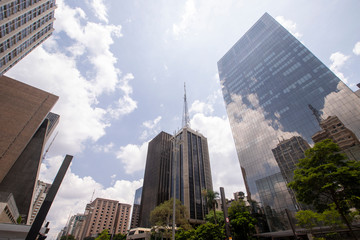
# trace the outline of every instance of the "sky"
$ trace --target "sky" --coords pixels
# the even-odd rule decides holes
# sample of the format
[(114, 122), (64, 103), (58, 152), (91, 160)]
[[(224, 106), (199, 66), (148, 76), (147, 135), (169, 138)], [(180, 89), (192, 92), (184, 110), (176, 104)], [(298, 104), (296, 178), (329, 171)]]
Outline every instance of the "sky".
[(219, 187), (224, 187), (227, 198), (232, 198), (232, 193), (245, 190), (221, 91), (217, 69), (217, 62), (266, 11), (295, 36), (353, 90), (357, 90), (356, 84), (360, 82), (360, 0), (345, 0), (291, 1), (285, 0), (179, 0), (175, 1), (161, 0), (148, 1), (144, 0), (58, 0), (55, 12), (54, 34), (5, 74), (10, 77), (57, 95), (59, 99), (52, 111), (60, 115), (60, 121), (55, 131), (57, 135), (48, 151), (42, 164), (39, 179), (46, 182), (52, 182), (66, 154), (74, 155), (73, 161), (66, 175), (47, 217), (51, 228), (47, 239), (55, 239), (58, 233), (66, 224), (71, 215), (84, 212), (85, 205), (97, 197), (115, 199), (123, 203), (133, 204), (135, 190), (142, 186), (148, 142), (162, 131), (172, 134), (182, 127), (184, 83), (186, 87), (191, 127), (204, 135), (208, 140), (214, 190), (219, 192)]

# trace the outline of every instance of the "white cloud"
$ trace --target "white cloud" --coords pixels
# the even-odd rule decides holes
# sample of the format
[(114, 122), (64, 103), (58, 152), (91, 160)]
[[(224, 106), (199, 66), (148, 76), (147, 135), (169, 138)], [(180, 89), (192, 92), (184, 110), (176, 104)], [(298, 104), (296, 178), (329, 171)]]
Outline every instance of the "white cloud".
[(356, 43), (353, 49), (353, 53), (356, 55), (360, 55), (360, 41)]
[(336, 52), (332, 54), (331, 53), (330, 59), (332, 63), (331, 64), (330, 68), (340, 79), (346, 83), (348, 83), (348, 81), (347, 79), (341, 71), (340, 73), (340, 69), (350, 57), (345, 55), (340, 52)]
[[(203, 31), (205, 29), (209, 29), (214, 24), (211, 24), (212, 21), (221, 15), (225, 15), (229, 13), (230, 10), (240, 6), (243, 4), (243, 1), (233, 0), (220, 1), (216, 0), (187, 0), (184, 5), (181, 14), (179, 22), (173, 24), (172, 29), (167, 31), (172, 33), (175, 39), (178, 39), (182, 37), (187, 35), (192, 36), (197, 35), (199, 31)], [(164, 41), (167, 42), (167, 40)]]
[(187, 32), (187, 29), (192, 23), (195, 19), (197, 15), (197, 11), (195, 5), (195, 1), (193, 0), (187, 0), (185, 4), (185, 7), (184, 12), (182, 16), (181, 22), (177, 24), (173, 24), (173, 33), (175, 37), (177, 37)]
[(202, 102), (198, 100), (195, 100), (192, 104), (189, 110), (190, 113), (198, 113), (211, 114), (214, 110), (211, 104)]
[[(58, 233), (66, 224), (69, 216), (79, 213), (84, 213), (85, 207), (90, 201), (94, 192), (93, 200), (98, 197), (117, 200), (122, 203), (132, 204), (134, 200), (135, 190), (142, 186), (142, 179), (134, 181), (116, 180), (110, 187), (106, 188), (97, 182), (90, 176), (81, 177), (73, 173), (70, 166), (67, 172), (57, 194), (48, 214), (46, 220), (50, 222), (50, 231), (48, 235), (48, 239), (55, 239)], [(61, 155), (45, 160), (42, 165), (39, 179), (51, 184), (62, 162), (63, 158)]]
[(104, 0), (90, 0), (86, 2), (90, 5), (90, 6), (96, 17), (100, 20), (106, 22), (104, 23), (108, 23), (107, 7), (105, 5)]
[(287, 19), (286, 19), (282, 16), (277, 16), (275, 19), (285, 28), (298, 39), (302, 37), (302, 34), (297, 31), (296, 27), (296, 23), (291, 20)]
[(163, 117), (159, 116), (158, 117), (151, 121), (151, 120), (143, 122), (143, 126), (149, 129), (151, 129), (155, 128), (162, 118)]
[[(117, 61), (110, 49), (113, 42), (113, 38), (121, 36), (121, 26), (98, 24), (88, 21), (86, 15), (82, 9), (68, 7), (63, 0), (58, 0), (57, 5), (55, 27), (56, 31), (53, 37), (47, 40), (8, 72), (9, 76), (21, 81), (50, 92), (61, 97), (53, 110), (61, 116), (58, 128), (59, 134), (52, 149), (53, 154), (60, 154), (66, 153), (74, 154), (82, 151), (86, 140), (96, 141), (105, 134), (106, 127), (110, 126), (109, 117), (117, 118), (123, 115), (131, 113), (137, 106), (136, 101), (131, 98), (132, 88), (129, 84), (130, 80), (134, 78), (131, 73), (120, 78), (120, 71), (115, 65)], [(98, 107), (98, 97), (104, 94), (114, 93), (120, 98), (111, 106)], [(58, 42), (62, 41), (58, 32), (63, 32), (73, 40), (73, 44), (63, 49)], [(82, 72), (78, 65), (85, 65), (86, 73)], [(37, 69), (32, 66), (42, 66)]]
[(112, 142), (109, 143), (104, 145), (95, 145), (93, 148), (95, 152), (99, 152), (110, 153), (108, 152), (112, 151), (113, 147), (114, 147), (114, 143)]
[(152, 137), (160, 132), (160, 124), (159, 126), (160, 121), (162, 118), (163, 117), (159, 116), (153, 120), (146, 121), (142, 123), (142, 126), (146, 128), (142, 133), (140, 137), (141, 140), (146, 140), (150, 137)]
[(145, 142), (141, 145), (139, 145), (129, 144), (125, 146), (120, 147), (120, 149), (116, 154), (117, 159), (120, 159), (121, 161), (124, 165), (125, 170), (127, 174), (131, 174), (137, 171), (141, 171), (145, 168), (146, 158), (147, 154), (148, 142)]

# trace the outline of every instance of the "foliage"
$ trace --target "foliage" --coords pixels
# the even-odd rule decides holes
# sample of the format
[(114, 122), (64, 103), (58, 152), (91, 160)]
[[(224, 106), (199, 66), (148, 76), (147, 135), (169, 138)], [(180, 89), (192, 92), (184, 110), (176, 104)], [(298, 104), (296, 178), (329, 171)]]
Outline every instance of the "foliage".
[[(217, 223), (220, 225), (218, 226), (223, 226), (224, 224), (224, 215), (222, 211), (216, 211), (216, 215)], [(208, 222), (215, 224), (215, 221), (214, 212), (212, 211), (210, 212), (205, 216), (205, 220)]]
[(199, 226), (195, 231), (195, 234), (196, 238), (194, 239), (203, 240), (220, 240), (225, 238), (225, 236), (223, 228), (216, 224), (214, 224), (209, 222)]
[(195, 238), (193, 238), (195, 235), (195, 231), (196, 230), (192, 229), (187, 230), (187, 231), (181, 228), (176, 232), (175, 237), (175, 239), (178, 240), (190, 240)]
[(217, 221), (216, 208), (218, 205), (217, 201), (215, 200), (219, 199), (219, 193), (214, 191), (210, 189), (205, 189), (202, 191), (202, 195), (205, 197), (208, 210), (213, 210), (214, 216), (215, 216), (214, 221), (215, 219), (215, 224), (217, 224)]
[(117, 233), (119, 234), (115, 234), (113, 237), (113, 240), (126, 240), (126, 234)]
[(300, 211), (295, 214), (295, 218), (297, 219), (297, 225), (310, 230), (311, 233), (312, 231), (312, 229), (320, 224), (321, 220), (321, 218), (320, 214), (310, 210), (303, 210), (301, 211)]
[(92, 237), (87, 236), (89, 237), (84, 237), (83, 240), (96, 240), (94, 239), (96, 238)]
[(220, 240), (225, 238), (224, 229), (218, 225), (212, 224), (214, 223), (207, 222), (207, 223), (200, 225), (196, 230), (192, 229), (191, 229), (187, 231), (181, 230), (177, 231), (176, 236), (176, 240)]
[[(169, 226), (171, 222), (172, 224), (173, 206), (173, 199), (164, 202), (158, 206), (151, 212), (150, 217), (150, 221), (152, 226)], [(175, 216), (176, 226), (187, 230), (191, 228), (190, 224), (188, 222), (187, 217), (187, 213), (186, 206), (182, 205), (181, 201), (177, 199), (176, 202), (176, 211)]]
[(252, 239), (252, 234), (255, 233), (255, 229), (256, 219), (251, 216), (250, 212), (248, 207), (246, 206), (244, 201), (240, 199), (240, 200), (231, 202), (231, 205), (228, 210), (230, 220), (231, 232), (234, 240), (235, 239), (241, 239), (243, 240)]
[(106, 229), (102, 231), (97, 238), (94, 239), (96, 240), (110, 240), (110, 236), (108, 230), (109, 229)]
[(314, 206), (317, 211), (321, 212), (331, 208), (331, 203), (334, 203), (336, 209), (352, 233), (352, 230), (347, 218), (350, 212), (350, 207), (360, 208), (360, 162), (347, 160), (345, 155), (339, 153), (340, 147), (329, 139), (315, 144), (313, 148), (306, 150), (305, 154), (305, 158), (300, 160), (294, 173), (294, 180), (287, 185), (296, 192), (296, 196), (299, 201)]
[(22, 220), (22, 218), (20, 214), (16, 221), (18, 223), (16, 224), (21, 224)]
[(68, 236), (63, 236), (59, 239), (62, 240), (76, 240), (74, 236), (72, 235), (66, 235)]

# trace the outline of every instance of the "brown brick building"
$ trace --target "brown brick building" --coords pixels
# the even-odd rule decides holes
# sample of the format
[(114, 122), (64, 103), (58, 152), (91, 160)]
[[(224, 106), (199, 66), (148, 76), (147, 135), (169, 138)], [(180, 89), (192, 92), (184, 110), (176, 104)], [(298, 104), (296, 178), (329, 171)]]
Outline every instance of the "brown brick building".
[(95, 237), (104, 230), (108, 229), (109, 233), (114, 234), (126, 234), (130, 221), (130, 215), (131, 205), (127, 204), (117, 202), (119, 201), (100, 198), (96, 198), (94, 201), (88, 204), (87, 208), (85, 212), (86, 218), (85, 228), (81, 239), (90, 236)]
[(59, 119), (59, 115), (49, 113), (51, 109), (59, 98), (52, 94), (17, 81), (8, 77), (0, 76), (0, 128), (1, 132), (0, 137), (0, 192), (8, 192), (13, 194), (19, 212), (25, 223), (29, 214), (34, 194), (34, 189), (36, 184), (41, 163), (44, 146)]

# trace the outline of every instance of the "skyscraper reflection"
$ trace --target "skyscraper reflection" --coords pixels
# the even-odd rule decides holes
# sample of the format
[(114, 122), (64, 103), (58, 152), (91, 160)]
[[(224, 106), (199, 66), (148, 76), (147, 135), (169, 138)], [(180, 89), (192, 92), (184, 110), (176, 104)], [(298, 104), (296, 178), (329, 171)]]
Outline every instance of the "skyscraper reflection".
[[(332, 72), (299, 41), (269, 15), (265, 13), (227, 53), (217, 62), (222, 90), (240, 164), (247, 187), (247, 191), (252, 200), (260, 203), (265, 211), (270, 231), (276, 231), (290, 228), (285, 212), (286, 208), (294, 212), (298, 209), (286, 185), (286, 179), (291, 180), (291, 170), (299, 159), (303, 156), (303, 152), (314, 143), (312, 138), (314, 134), (323, 130), (319, 122), (322, 118), (331, 120), (335, 115), (347, 130), (352, 132), (355, 139), (360, 138), (360, 99)], [(318, 110), (319, 115), (317, 119), (309, 105)]]

